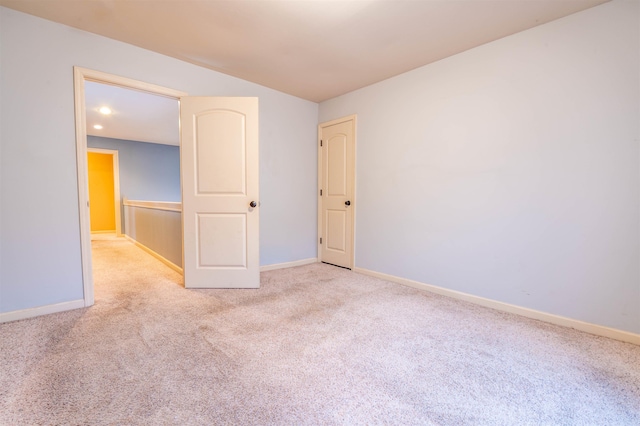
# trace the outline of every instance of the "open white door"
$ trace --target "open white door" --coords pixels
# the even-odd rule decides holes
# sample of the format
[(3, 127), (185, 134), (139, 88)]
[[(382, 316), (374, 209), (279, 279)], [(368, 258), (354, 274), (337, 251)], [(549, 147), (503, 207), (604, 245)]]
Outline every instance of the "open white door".
[(258, 149), (258, 98), (249, 98), (180, 97), (180, 108), (183, 224), (183, 265), (185, 288), (258, 288), (260, 284), (259, 266)]
[(319, 128), (320, 139), (319, 170), (320, 197), (319, 202), (319, 234), (320, 238), (319, 252), (321, 261), (327, 263), (351, 269), (353, 268), (353, 255), (355, 176), (355, 115), (321, 124)]

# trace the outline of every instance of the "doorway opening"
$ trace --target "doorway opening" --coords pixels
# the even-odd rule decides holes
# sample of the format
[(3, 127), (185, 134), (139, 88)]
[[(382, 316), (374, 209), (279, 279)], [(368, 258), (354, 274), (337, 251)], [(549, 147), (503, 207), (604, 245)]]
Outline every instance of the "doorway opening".
[(118, 237), (122, 234), (121, 230), (119, 162), (118, 151), (98, 148), (87, 148), (89, 205), (90, 217), (90, 228), (92, 236), (99, 234), (113, 234)]
[(183, 92), (139, 81), (79, 67), (74, 67), (75, 114), (76, 128), (76, 144), (80, 230), (84, 302), (84, 306), (91, 306), (94, 302), (94, 287), (92, 267), (91, 238), (91, 228), (88, 178), (87, 117), (85, 83), (94, 82), (164, 97), (178, 101), (187, 94)]

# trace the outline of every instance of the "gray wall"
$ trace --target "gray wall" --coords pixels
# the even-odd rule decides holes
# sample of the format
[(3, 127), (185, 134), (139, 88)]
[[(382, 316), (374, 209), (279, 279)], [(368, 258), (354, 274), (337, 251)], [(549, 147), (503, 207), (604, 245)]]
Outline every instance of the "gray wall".
[(126, 235), (168, 260), (177, 266), (182, 267), (182, 216), (181, 212), (170, 211), (132, 206), (124, 206), (124, 217)]
[(260, 178), (261, 224), (260, 240), (261, 264), (271, 264), (316, 257), (316, 132), (318, 105), (260, 86), (129, 45), (0, 7), (0, 201), (0, 313), (81, 299), (83, 295), (81, 269), (73, 89), (73, 66), (79, 66), (136, 79), (202, 96), (258, 96), (260, 104)]
[(640, 333), (639, 119), (640, 115), (639, 17), (638, 2), (614, 1), (500, 40), (320, 104), (320, 122), (358, 113), (357, 169), (356, 266), (567, 317), (632, 332)]

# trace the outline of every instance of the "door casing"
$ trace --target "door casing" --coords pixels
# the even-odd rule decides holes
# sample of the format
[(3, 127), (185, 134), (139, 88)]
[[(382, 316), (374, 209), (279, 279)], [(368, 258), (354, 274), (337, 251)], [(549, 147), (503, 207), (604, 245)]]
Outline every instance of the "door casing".
[(87, 146), (85, 87), (85, 81), (89, 81), (122, 87), (165, 97), (179, 101), (180, 97), (189, 95), (187, 93), (140, 81), (76, 66), (74, 70), (74, 89), (77, 167), (78, 187), (78, 199), (80, 226), (81, 257), (84, 300), (84, 307), (94, 305), (94, 288), (92, 266), (90, 222), (88, 205), (89, 201), (88, 194)]
[(353, 192), (350, 209), (352, 216), (351, 241), (349, 267), (352, 271), (355, 266), (355, 252), (356, 248), (355, 239), (357, 201), (356, 203), (357, 183), (357, 115), (353, 114), (348, 116), (318, 124), (318, 138), (317, 142), (318, 154), (318, 186), (317, 190), (318, 202), (318, 223), (317, 227), (318, 231), (317, 246), (318, 260), (322, 263), (322, 247), (320, 243), (320, 239), (323, 235), (322, 222), (323, 213), (322, 196), (319, 195), (322, 188), (323, 178), (322, 155), (321, 138), (322, 140), (322, 128), (345, 122), (351, 121), (353, 134), (353, 169), (354, 173), (353, 180)]

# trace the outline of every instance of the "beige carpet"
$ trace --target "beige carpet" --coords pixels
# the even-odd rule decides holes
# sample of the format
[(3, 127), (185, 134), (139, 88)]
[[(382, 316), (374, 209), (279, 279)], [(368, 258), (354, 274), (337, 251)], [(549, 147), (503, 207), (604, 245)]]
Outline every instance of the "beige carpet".
[(412, 424), (463, 425), (640, 425), (640, 347), (487, 309), (320, 264), (263, 273), (261, 290), (184, 290), (180, 276), (123, 239), (94, 240), (96, 304), (90, 308), (0, 325), (0, 425), (200, 425), (223, 424)]

